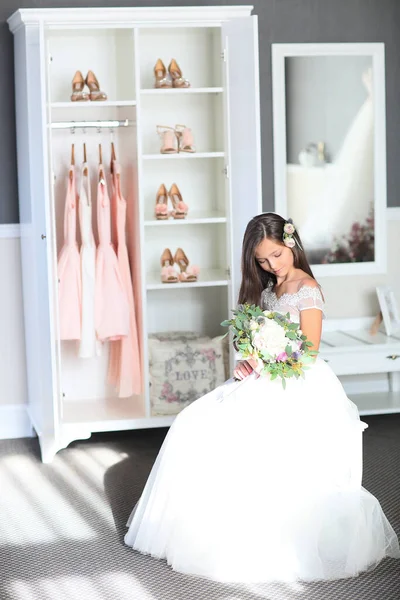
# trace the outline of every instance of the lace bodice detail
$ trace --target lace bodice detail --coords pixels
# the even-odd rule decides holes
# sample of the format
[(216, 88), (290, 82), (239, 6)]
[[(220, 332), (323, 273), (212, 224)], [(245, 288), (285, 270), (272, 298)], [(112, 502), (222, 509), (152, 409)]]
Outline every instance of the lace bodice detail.
[(299, 322), (300, 320), (300, 311), (315, 308), (322, 311), (324, 318), (324, 301), (319, 287), (312, 287), (308, 285), (303, 285), (296, 293), (285, 293), (278, 298), (274, 291), (268, 288), (263, 291), (261, 297), (261, 306), (263, 310), (268, 310), (280, 312), (285, 314), (290, 313), (292, 319)]

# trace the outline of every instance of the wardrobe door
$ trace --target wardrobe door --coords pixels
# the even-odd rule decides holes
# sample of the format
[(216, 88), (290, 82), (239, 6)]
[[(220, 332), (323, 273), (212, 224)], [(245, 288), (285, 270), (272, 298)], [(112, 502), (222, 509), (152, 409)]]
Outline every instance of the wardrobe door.
[(231, 238), (230, 243), (231, 271), (231, 307), (236, 306), (241, 279), (241, 249), (244, 231), (249, 220), (262, 211), (261, 166), (258, 45), (257, 16), (250, 16), (226, 22), (222, 26), (222, 54), (225, 66), (224, 73), (225, 104), (227, 125), (226, 129), (227, 169), (230, 208), (229, 213)]
[(57, 394), (55, 389), (56, 353), (56, 337), (53, 313), (56, 281), (50, 209), (47, 141), (46, 136), (44, 54), (43, 38), (39, 27), (21, 28), (15, 34), (15, 80), (16, 102), (18, 181), (21, 232), (21, 246), (25, 327), (28, 379), (28, 411), (33, 425), (39, 437), (44, 462), (50, 460), (57, 450), (58, 425)]

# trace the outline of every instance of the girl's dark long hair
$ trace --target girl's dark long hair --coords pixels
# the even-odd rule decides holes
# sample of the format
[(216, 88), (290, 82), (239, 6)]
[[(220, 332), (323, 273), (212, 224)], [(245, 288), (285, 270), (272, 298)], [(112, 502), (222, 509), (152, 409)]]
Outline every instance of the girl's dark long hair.
[[(242, 275), (242, 280), (238, 300), (239, 304), (247, 303), (259, 305), (262, 291), (268, 287), (275, 285), (277, 280), (275, 275), (262, 269), (256, 260), (255, 255), (255, 251), (258, 245), (266, 238), (274, 241), (283, 245), (283, 232), (284, 226), (287, 221), (282, 217), (274, 213), (262, 213), (251, 220), (247, 226), (243, 240), (241, 265)], [(305, 254), (297, 229), (293, 235), (296, 245), (291, 249), (294, 257), (294, 267), (302, 270), (315, 279)]]

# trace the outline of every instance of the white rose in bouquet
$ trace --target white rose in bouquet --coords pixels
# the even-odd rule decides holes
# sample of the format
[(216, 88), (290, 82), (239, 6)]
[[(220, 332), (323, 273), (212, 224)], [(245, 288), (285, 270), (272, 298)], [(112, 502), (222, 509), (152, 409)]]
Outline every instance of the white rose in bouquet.
[(258, 325), (256, 321), (252, 319), (253, 320), (250, 320), (249, 330), (253, 331), (257, 330), (259, 326)]
[(276, 356), (285, 351), (285, 349), (288, 344), (288, 339), (286, 338), (284, 329), (275, 320), (269, 319), (265, 319), (264, 323), (260, 327), (258, 331), (253, 334), (252, 341), (254, 347), (258, 350), (265, 350), (272, 356)]

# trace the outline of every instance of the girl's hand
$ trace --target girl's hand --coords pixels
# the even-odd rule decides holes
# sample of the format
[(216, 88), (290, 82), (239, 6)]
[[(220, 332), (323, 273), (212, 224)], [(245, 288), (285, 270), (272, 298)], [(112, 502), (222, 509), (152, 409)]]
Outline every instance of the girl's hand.
[(257, 362), (252, 359), (247, 360), (238, 362), (233, 372), (234, 379), (243, 380), (255, 370), (257, 366)]

